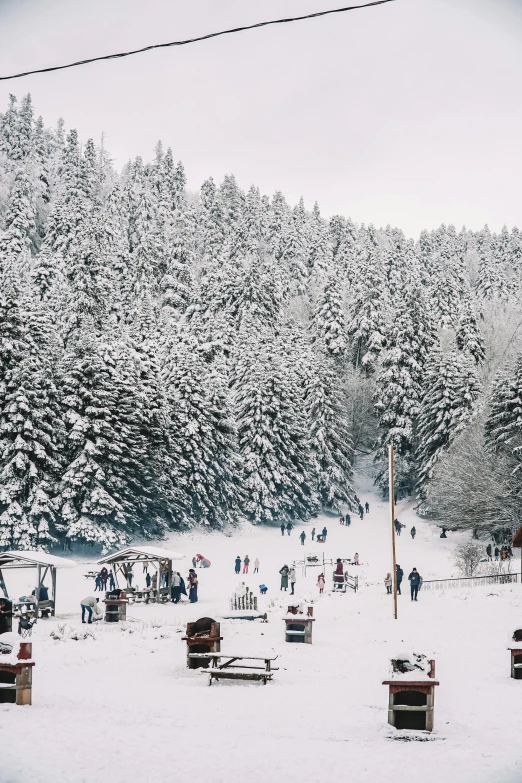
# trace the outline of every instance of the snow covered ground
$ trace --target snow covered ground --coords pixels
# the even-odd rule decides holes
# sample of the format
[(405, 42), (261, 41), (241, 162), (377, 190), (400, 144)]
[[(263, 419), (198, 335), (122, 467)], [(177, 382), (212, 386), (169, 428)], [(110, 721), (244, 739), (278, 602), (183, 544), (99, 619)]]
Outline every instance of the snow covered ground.
[[(214, 783), (245, 778), (251, 783), (356, 780), (360, 783), (413, 779), (428, 783), (457, 780), (466, 783), (511, 783), (522, 779), (522, 755), (517, 742), (522, 719), (522, 682), (510, 679), (507, 640), (514, 629), (522, 626), (522, 587), (518, 585), (460, 590), (441, 595), (421, 591), (417, 604), (409, 600), (407, 580), (400, 601), (398, 622), (392, 617), (392, 600), (382, 582), (391, 565), (388, 509), (366, 483), (359, 488), (361, 498), (370, 502), (370, 512), (362, 521), (354, 517), (350, 528), (340, 526), (336, 517), (323, 517), (304, 527), (309, 539), (302, 548), (298, 528), (283, 538), (278, 529), (245, 527), (234, 536), (214, 534), (173, 535), (166, 545), (188, 555), (180, 570), (186, 575), (192, 555), (199, 551), (212, 561), (211, 569), (199, 570), (200, 600), (197, 605), (130, 606), (126, 624), (94, 626), (94, 641), (53, 641), (49, 632), (64, 624), (80, 630), (79, 600), (93, 591), (94, 584), (83, 577), (89, 563), (58, 573), (58, 618), (39, 622), (33, 636), (34, 678), (32, 707), (0, 706), (0, 782), (5, 783), (84, 783), (104, 779), (112, 782), (199, 778)], [(208, 689), (206, 675), (186, 668), (185, 643), (180, 640), (187, 622), (203, 616), (218, 618), (228, 612), (230, 596), (238, 583), (233, 564), (237, 555), (261, 559), (260, 574), (241, 578), (255, 590), (262, 581), (270, 588), (259, 606), (269, 614), (269, 623), (221, 620), (222, 650), (259, 655), (267, 651), (277, 654), (279, 668), (272, 683), (221, 682)], [(321, 548), (310, 543), (309, 530), (327, 525), (326, 557), (352, 557), (357, 550), (363, 565), (349, 570), (360, 575), (360, 592), (319, 596), (315, 584), (319, 570), (311, 569), (305, 579), (298, 570), (297, 599), (314, 603), (314, 645), (285, 644), (283, 619), (289, 600), (279, 589), (279, 568)], [(402, 650), (433, 652), (436, 662), (435, 730), (432, 735), (396, 731), (387, 725), (387, 688), (380, 683), (387, 677), (389, 659)], [(415, 565), (425, 579), (453, 575), (452, 554), (458, 535), (441, 540), (437, 529), (415, 517), (412, 507), (400, 502), (396, 515), (408, 526), (397, 542), (397, 558), (407, 575)], [(19, 571), (14, 594), (26, 592), (31, 582)], [(413, 542), (407, 532), (414, 522), (418, 532)]]

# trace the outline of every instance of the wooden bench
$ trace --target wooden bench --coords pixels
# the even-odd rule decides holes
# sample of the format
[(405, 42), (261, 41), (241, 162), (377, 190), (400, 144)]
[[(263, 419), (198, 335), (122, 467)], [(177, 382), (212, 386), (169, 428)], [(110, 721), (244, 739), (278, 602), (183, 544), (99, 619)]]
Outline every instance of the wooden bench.
[[(208, 685), (211, 686), (213, 679), (228, 679), (258, 681), (262, 681), (266, 685), (267, 681), (271, 680), (273, 676), (273, 672), (278, 670), (278, 667), (272, 667), (271, 662), (277, 659), (277, 656), (269, 657), (260, 657), (248, 655), (233, 655), (220, 652), (218, 653), (190, 653), (188, 658), (204, 658), (212, 660), (212, 667), (208, 669), (209, 679)], [(235, 661), (264, 661), (264, 666), (246, 664), (244, 663), (236, 664)], [(240, 671), (231, 671), (231, 669), (237, 669)]]

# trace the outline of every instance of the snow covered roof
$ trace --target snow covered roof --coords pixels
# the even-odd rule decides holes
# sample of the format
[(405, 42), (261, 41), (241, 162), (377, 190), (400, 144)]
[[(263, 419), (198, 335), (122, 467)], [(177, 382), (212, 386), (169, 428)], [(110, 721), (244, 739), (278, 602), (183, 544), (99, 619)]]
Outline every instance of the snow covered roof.
[(179, 553), (156, 547), (155, 546), (132, 546), (106, 556), (96, 562), (100, 564), (128, 561), (144, 561), (148, 559), (158, 560), (156, 559), (182, 560), (185, 556)]
[(31, 551), (8, 551), (0, 553), (0, 568), (7, 567), (12, 567), (49, 566), (56, 568), (74, 568), (77, 564), (73, 560), (51, 555), (40, 551)]

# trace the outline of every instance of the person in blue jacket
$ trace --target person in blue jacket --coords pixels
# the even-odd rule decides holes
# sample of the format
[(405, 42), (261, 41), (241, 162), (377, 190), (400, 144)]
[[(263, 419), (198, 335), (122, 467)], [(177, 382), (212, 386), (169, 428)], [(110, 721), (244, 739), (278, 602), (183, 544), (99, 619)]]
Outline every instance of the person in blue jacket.
[(414, 567), (408, 578), (410, 582), (411, 596), (411, 600), (417, 601), (418, 592), (422, 579), (416, 568)]

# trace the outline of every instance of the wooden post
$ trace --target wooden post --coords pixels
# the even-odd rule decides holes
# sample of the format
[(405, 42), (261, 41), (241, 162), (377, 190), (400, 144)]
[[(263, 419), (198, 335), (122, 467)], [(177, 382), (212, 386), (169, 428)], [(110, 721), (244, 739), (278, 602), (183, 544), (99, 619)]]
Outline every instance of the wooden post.
[(52, 567), (51, 570), (52, 587), (53, 603), (52, 616), (56, 616), (56, 567)]
[(397, 619), (397, 586), (395, 532), (395, 513), (394, 490), (394, 448), (393, 444), (389, 444), (389, 486), (390, 504), (392, 535), (392, 572), (393, 586), (394, 608), (394, 618)]
[(37, 586), (35, 592), (35, 621), (39, 620), (38, 619), (39, 601), (39, 590), (41, 578), (41, 567), (39, 564), (37, 567)]

